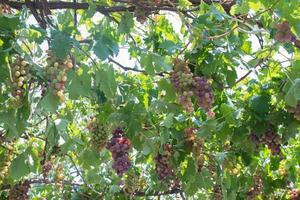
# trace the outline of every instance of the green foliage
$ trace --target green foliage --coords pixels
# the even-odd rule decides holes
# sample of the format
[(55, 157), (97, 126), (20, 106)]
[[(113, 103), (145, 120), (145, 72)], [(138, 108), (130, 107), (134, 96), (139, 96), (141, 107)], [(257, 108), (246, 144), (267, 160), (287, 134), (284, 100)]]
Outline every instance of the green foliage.
[[(300, 24), (300, 4), (298, 0), (245, 0), (220, 3), (216, 2), (183, 0), (177, 1), (124, 1), (103, 0), (95, 2), (89, 1), (76, 8), (76, 21), (73, 8), (58, 12), (57, 7), (73, 7), (77, 2), (49, 2), (51, 11), (46, 18), (38, 8), (40, 22), (36, 23), (30, 9), (22, 2), (0, 2), (0, 199), (7, 199), (11, 188), (16, 184), (27, 183), (32, 186), (27, 194), (32, 199), (156, 199), (159, 193), (162, 199), (173, 199), (184, 196), (188, 199), (292, 199), (292, 192), (300, 192)], [(127, 138), (131, 148), (124, 153), (130, 159), (130, 170), (120, 177), (116, 174), (111, 152), (104, 147), (117, 128), (124, 130), (124, 137), (116, 140), (121, 143)], [(167, 164), (159, 166), (170, 174), (163, 179), (159, 180), (157, 164), (159, 155), (165, 155)], [(18, 66), (11, 67), (19, 56), (29, 64), (27, 72)], [(105, 131), (91, 129), (90, 124), (91, 119), (105, 126)], [(181, 98), (189, 95), (191, 109), (187, 112), (183, 106), (188, 104)], [(211, 86), (211, 106), (204, 109), (200, 106), (209, 98)], [(180, 77), (173, 73), (190, 74), (178, 82), (170, 77)], [(92, 131), (96, 131), (102, 143), (98, 146)], [(48, 49), (58, 58), (53, 61), (47, 54)], [(204, 83), (196, 89), (195, 77)], [(56, 78), (50, 78), (51, 70), (57, 70)], [(69, 71), (59, 76), (62, 65)], [(24, 5), (10, 11), (7, 6), (20, 5)], [(46, 30), (39, 26), (46, 22)], [(61, 99), (58, 91), (64, 91)], [(127, 184), (133, 182), (130, 189)]]

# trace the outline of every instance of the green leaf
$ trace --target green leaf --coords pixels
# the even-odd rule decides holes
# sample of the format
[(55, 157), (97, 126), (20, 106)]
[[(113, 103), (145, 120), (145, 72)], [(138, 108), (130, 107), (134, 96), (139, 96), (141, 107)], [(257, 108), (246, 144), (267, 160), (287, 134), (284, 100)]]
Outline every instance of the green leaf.
[(95, 54), (99, 59), (104, 60), (105, 60), (110, 56), (118, 53), (118, 45), (117, 41), (116, 41), (111, 37), (104, 35), (99, 35), (98, 37), (97, 35), (95, 46), (94, 44), (93, 50)]
[(47, 140), (49, 143), (50, 147), (52, 147), (58, 144), (59, 139), (59, 135), (55, 124), (56, 123), (50, 122), (46, 129), (45, 134), (46, 138), (47, 136)]
[(72, 99), (77, 99), (81, 96), (90, 96), (91, 92), (91, 76), (92, 75), (88, 74), (88, 67), (84, 66), (83, 66), (76, 71), (73, 71), (69, 72), (68, 77), (69, 83), (67, 87), (67, 89), (69, 93), (69, 97)]
[(287, 105), (294, 107), (296, 107), (297, 104), (300, 99), (300, 79), (296, 79), (289, 89), (286, 95), (285, 96), (285, 100)]
[(79, 159), (84, 168), (87, 168), (88, 169), (94, 166), (96, 166), (100, 164), (99, 159), (99, 154), (98, 156), (97, 152), (93, 151), (90, 149), (87, 149), (83, 150), (80, 154)]
[(158, 84), (159, 90), (160, 92), (165, 91), (165, 96), (164, 96), (166, 100), (171, 101), (175, 101), (176, 99), (175, 91), (173, 87), (170, 82), (166, 79), (162, 79), (156, 84)]
[(20, 21), (19, 16), (8, 15), (4, 16), (2, 16), (4, 15), (0, 16), (0, 25), (2, 26), (0, 26), (3, 31), (3, 29), (5, 30), (13, 32), (15, 30), (16, 30), (20, 23)]
[(234, 115), (235, 110), (234, 108), (224, 103), (222, 104), (221, 104), (220, 108), (221, 112), (225, 118), (227, 122), (227, 123), (232, 124), (236, 123), (235, 122), (235, 119), (233, 113)]
[(51, 113), (55, 113), (57, 110), (60, 103), (58, 97), (53, 95), (52, 92), (53, 94), (52, 90), (49, 90), (39, 103), (38, 107), (40, 107), (46, 111), (50, 112)]
[(66, 58), (70, 50), (71, 46), (71, 40), (69, 36), (62, 32), (56, 31), (52, 31), (52, 38), (51, 45), (51, 49), (58, 58), (62, 59)]
[(114, 70), (112, 66), (110, 65), (102, 65), (101, 69), (97, 70), (95, 73), (95, 78), (96, 84), (100, 86), (100, 88), (104, 93), (107, 98), (110, 99), (115, 97), (117, 89), (117, 84), (116, 82)]
[(25, 152), (17, 156), (12, 162), (9, 169), (9, 177), (14, 180), (17, 181), (19, 180), (30, 173), (29, 160), (29, 158), (28, 151), (25, 151)]
[(205, 138), (205, 137), (209, 136), (212, 132), (216, 130), (218, 122), (217, 121), (217, 120), (210, 119), (206, 121), (200, 126), (200, 127), (197, 133), (198, 136), (201, 137)]
[(258, 95), (253, 97), (252, 97), (249, 102), (249, 105), (251, 109), (255, 111), (255, 112), (260, 114), (264, 114), (268, 113), (269, 109), (270, 97), (265, 95)]
[(134, 26), (133, 14), (129, 13), (131, 12), (127, 12), (123, 14), (121, 20), (119, 27), (119, 32), (122, 33), (127, 33), (127, 34), (131, 32), (131, 30)]
[(163, 126), (168, 127), (166, 128), (171, 128), (173, 124), (173, 120), (174, 114), (173, 113), (169, 113), (165, 119), (161, 124)]

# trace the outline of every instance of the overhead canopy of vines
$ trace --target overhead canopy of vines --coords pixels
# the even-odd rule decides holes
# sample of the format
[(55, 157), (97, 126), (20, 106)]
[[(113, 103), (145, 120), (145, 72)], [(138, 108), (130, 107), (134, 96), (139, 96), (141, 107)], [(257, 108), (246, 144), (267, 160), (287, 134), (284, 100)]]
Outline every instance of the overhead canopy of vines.
[(226, 199), (281, 199), (300, 200), (300, 4), (299, 0), (115, 0), (84, 1), (80, 0), (66, 1), (29, 0), (21, 1), (0, 0), (0, 198), (13, 200), (20, 199)]

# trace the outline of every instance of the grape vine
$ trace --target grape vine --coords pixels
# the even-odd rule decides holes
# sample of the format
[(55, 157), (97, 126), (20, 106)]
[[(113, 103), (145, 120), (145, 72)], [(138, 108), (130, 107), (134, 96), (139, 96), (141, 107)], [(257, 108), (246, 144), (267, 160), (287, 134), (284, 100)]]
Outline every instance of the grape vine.
[(121, 176), (127, 171), (128, 171), (131, 165), (131, 162), (130, 162), (128, 153), (131, 148), (131, 143), (129, 139), (125, 137), (124, 136), (124, 132), (122, 128), (117, 128), (112, 132), (113, 136), (107, 144), (107, 149), (112, 153), (113, 163), (112, 167), (116, 172), (119, 176)]

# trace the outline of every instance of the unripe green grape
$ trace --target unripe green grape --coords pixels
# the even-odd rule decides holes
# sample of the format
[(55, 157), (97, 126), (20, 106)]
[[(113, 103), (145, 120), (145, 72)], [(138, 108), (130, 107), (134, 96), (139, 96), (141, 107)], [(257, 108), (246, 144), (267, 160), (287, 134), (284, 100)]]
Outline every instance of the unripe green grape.
[(61, 81), (66, 82), (67, 80), (67, 76), (64, 75), (61, 79)]
[(59, 63), (57, 62), (55, 62), (53, 66), (56, 68), (59, 67)]
[(27, 66), (28, 63), (27, 62), (23, 60), (22, 62), (21, 60), (21, 66), (23, 67)]
[(18, 87), (22, 87), (23, 86), (23, 82), (21, 81), (18, 82)]
[(23, 82), (24, 80), (24, 76), (23, 78), (22, 76), (18, 78), (18, 80), (19, 82)]
[(16, 76), (14, 77), (19, 77), (21, 75), (20, 71), (16, 71), (14, 75)]
[(26, 74), (26, 71), (25, 70), (21, 70), (21, 74), (24, 75)]

